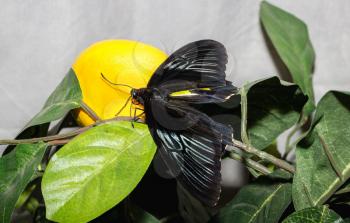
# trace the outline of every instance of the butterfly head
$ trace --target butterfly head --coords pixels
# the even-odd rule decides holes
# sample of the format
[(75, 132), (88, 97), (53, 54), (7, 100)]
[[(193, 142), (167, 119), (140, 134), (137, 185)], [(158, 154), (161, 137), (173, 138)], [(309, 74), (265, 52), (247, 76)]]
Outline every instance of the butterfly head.
[(146, 99), (147, 101), (147, 97), (149, 92), (147, 88), (142, 88), (138, 89), (132, 89), (130, 93), (132, 98), (132, 103), (137, 105), (138, 104), (142, 104), (143, 106)]

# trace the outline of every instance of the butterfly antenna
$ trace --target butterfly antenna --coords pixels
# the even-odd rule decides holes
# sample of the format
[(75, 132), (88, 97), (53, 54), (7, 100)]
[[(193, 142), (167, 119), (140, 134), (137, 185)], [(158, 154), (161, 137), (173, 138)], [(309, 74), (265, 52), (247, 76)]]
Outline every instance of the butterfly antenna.
[(120, 113), (124, 110), (131, 98), (131, 95), (127, 100), (123, 106), (118, 112), (115, 116), (119, 116)]
[(107, 79), (103, 74), (102, 72), (101, 75), (102, 79), (103, 79), (108, 83), (115, 86), (123, 86), (128, 87), (132, 89), (134, 88), (129, 85), (125, 84), (114, 83)]

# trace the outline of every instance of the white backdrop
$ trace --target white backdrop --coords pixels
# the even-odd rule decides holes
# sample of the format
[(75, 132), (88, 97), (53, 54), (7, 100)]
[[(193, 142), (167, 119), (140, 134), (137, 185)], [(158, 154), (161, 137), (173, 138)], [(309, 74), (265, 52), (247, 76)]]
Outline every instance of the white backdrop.
[[(260, 0), (178, 0), (174, 1), (154, 0), (143, 1), (131, 0), (51, 0), (45, 1), (41, 0), (1, 0), (0, 21), (0, 138), (13, 138), (28, 120), (39, 111), (48, 96), (69, 69), (79, 52), (98, 40), (123, 38), (137, 40), (152, 44), (164, 50), (168, 53), (190, 41), (206, 38), (215, 39), (224, 43), (230, 54), (228, 71), (229, 79), (239, 86), (243, 83), (278, 73), (267, 49), (262, 33), (258, 15)], [(271, 0), (270, 2), (296, 15), (308, 24), (311, 38), (317, 54), (314, 81), (317, 101), (328, 89), (349, 90), (350, 52), (350, 1), (346, 0)]]

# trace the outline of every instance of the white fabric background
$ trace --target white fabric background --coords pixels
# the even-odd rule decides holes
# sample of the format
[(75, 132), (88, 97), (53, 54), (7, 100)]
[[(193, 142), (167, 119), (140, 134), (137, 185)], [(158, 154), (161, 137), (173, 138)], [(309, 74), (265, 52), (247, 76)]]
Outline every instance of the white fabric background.
[[(49, 0), (45, 1), (41, 0), (1, 0), (0, 21), (0, 138), (13, 138), (28, 120), (39, 111), (46, 99), (68, 70), (81, 50), (98, 40), (123, 38), (137, 40), (152, 44), (170, 53), (187, 42), (205, 38), (215, 39), (222, 42), (227, 47), (229, 54), (228, 78), (238, 86), (246, 82), (278, 73), (269, 53), (262, 34), (258, 13), (260, 0), (178, 0), (174, 1), (154, 0), (143, 1), (131, 0)], [(350, 52), (350, 1), (346, 0), (271, 0), (270, 2), (296, 15), (308, 24), (311, 38), (317, 54), (314, 79), (316, 98), (319, 99), (328, 89), (349, 90)]]

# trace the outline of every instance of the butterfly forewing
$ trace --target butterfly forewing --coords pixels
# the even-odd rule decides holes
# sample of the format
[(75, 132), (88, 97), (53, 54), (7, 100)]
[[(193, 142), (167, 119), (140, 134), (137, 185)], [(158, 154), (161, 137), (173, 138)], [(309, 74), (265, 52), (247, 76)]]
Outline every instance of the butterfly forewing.
[(146, 122), (158, 147), (158, 151), (173, 175), (181, 184), (185, 188), (201, 201), (206, 204), (212, 206), (218, 202), (221, 190), (220, 183), (221, 156), (226, 145), (232, 143), (232, 128), (216, 122), (206, 115), (192, 107), (190, 103), (215, 103), (224, 101), (237, 92), (236, 88), (229, 82), (225, 80), (225, 66), (227, 62), (227, 54), (223, 45), (213, 40), (203, 40), (188, 44), (175, 52), (156, 70), (148, 84), (148, 88), (151, 93), (144, 101), (144, 105), (146, 116)]
[(148, 88), (156, 87), (159, 88), (169, 88), (166, 86), (171, 86), (173, 91), (184, 90), (187, 86), (192, 85), (192, 88), (196, 88), (204, 86), (215, 86), (226, 85), (225, 76), (225, 72), (227, 60), (227, 55), (225, 47), (219, 42), (212, 40), (201, 40), (188, 44), (171, 54), (167, 60), (155, 71), (148, 84)]
[(184, 101), (188, 103), (194, 104), (213, 103), (219, 103), (223, 102), (227, 100), (238, 92), (237, 88), (229, 84), (225, 86), (214, 87), (208, 88), (197, 88), (184, 91), (176, 92), (169, 94), (169, 100), (180, 101)]

